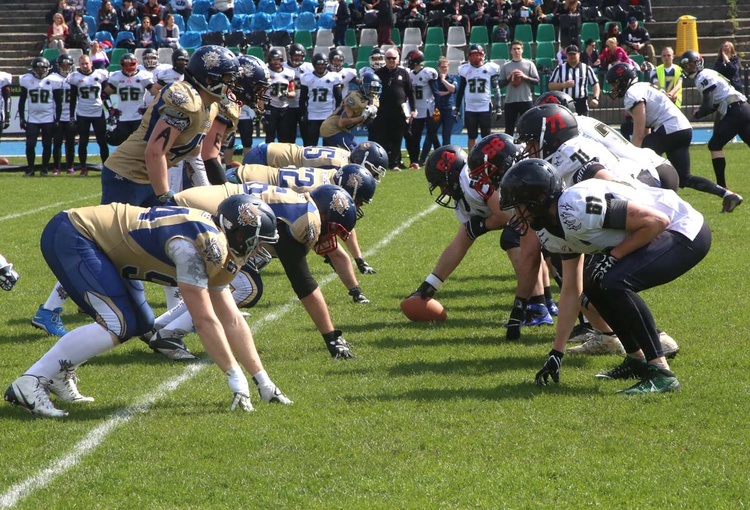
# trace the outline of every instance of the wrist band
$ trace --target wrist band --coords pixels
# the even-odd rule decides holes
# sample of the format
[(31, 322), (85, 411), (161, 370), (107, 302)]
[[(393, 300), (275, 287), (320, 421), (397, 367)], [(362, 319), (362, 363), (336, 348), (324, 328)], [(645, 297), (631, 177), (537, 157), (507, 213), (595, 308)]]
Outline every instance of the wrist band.
[(425, 278), (425, 282), (426, 282), (432, 286), (435, 290), (439, 289), (443, 282), (441, 279), (432, 273), (431, 273)]

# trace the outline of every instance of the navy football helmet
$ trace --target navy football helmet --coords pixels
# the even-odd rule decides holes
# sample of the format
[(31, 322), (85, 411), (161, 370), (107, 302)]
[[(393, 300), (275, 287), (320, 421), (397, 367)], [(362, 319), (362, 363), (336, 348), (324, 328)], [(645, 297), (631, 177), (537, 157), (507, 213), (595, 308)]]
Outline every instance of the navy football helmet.
[(337, 236), (346, 241), (356, 224), (357, 216), (356, 207), (352, 198), (342, 187), (329, 184), (318, 187), (309, 194), (318, 208), (321, 219), (321, 231), (318, 241), (315, 246), (316, 253), (323, 255), (334, 251), (338, 246)]
[(265, 249), (259, 245), (265, 243), (273, 244), (277, 242), (279, 238), (276, 225), (276, 216), (270, 206), (254, 195), (239, 194), (228, 197), (219, 204), (214, 220), (217, 225), (226, 236), (230, 252), (239, 262), (244, 263), (246, 259), (266, 256), (271, 257)]
[(233, 85), (239, 68), (239, 63), (237, 58), (231, 51), (224, 47), (215, 45), (206, 45), (198, 48), (191, 57), (185, 70), (185, 79), (195, 86), (205, 91), (212, 96), (220, 99), (224, 98), (229, 87)]
[(561, 91), (548, 91), (538, 97), (534, 104), (536, 106), (544, 104), (558, 104), (565, 107), (573, 113), (576, 113), (574, 99), (568, 94)]
[(30, 68), (32, 74), (37, 78), (42, 79), (48, 75), (50, 71), (51, 67), (49, 60), (44, 57), (37, 57), (32, 60)]
[(379, 98), (382, 91), (382, 84), (381, 80), (378, 76), (371, 72), (365, 72), (362, 77), (362, 80), (359, 88), (362, 93), (369, 98), (373, 98), (377, 97)]
[(370, 54), (369, 59), (369, 66), (374, 70), (380, 69), (385, 66), (385, 51), (378, 47), (373, 47)]
[(257, 113), (262, 114), (263, 110), (259, 103), (270, 83), (270, 74), (266, 65), (260, 58), (250, 55), (242, 55), (238, 57), (239, 69), (237, 73), (237, 78), (231, 90), (241, 102), (256, 111)]
[(495, 190), (499, 188), (500, 182), (505, 172), (518, 161), (522, 158), (522, 151), (514, 142), (510, 135), (503, 133), (489, 135), (477, 142), (470, 152), (467, 160), (472, 187), (485, 199), (490, 197)]
[(320, 76), (324, 76), (328, 71), (328, 63), (329, 65), (328, 57), (323, 53), (318, 52), (314, 54), (312, 58), (312, 63), (314, 70), (314, 74)]
[(620, 98), (624, 97), (628, 89), (631, 86), (638, 83), (638, 76), (634, 68), (625, 63), (617, 63), (608, 70), (606, 75), (606, 79), (610, 86), (611, 91), (610, 96), (614, 98)]
[(551, 218), (549, 209), (553, 202), (561, 195), (564, 188), (562, 179), (556, 170), (549, 162), (539, 159), (527, 159), (512, 166), (504, 175), (500, 184), (500, 206), (504, 209), (514, 208), (519, 205), (523, 205), (526, 209), (522, 216), (514, 215), (507, 225), (523, 236), (530, 229), (539, 230), (548, 226)]
[(440, 188), (440, 193), (434, 201), (439, 205), (449, 208), (454, 209), (457, 204), (452, 204), (450, 200), (459, 201), (464, 195), (460, 185), (459, 176), (468, 159), (466, 152), (458, 145), (445, 145), (432, 152), (425, 163), (425, 175), (428, 182), (431, 196), (436, 188)]
[(333, 182), (344, 189), (352, 198), (357, 208), (357, 220), (365, 216), (361, 205), (371, 202), (375, 192), (377, 183), (371, 173), (363, 166), (358, 164), (350, 163), (340, 168), (333, 176)]
[(190, 58), (190, 54), (184, 49), (180, 48), (173, 51), (171, 58), (172, 64), (174, 71), (180, 74), (184, 74), (185, 68), (186, 68)]
[(157, 67), (159, 63), (158, 54), (157, 50), (153, 48), (147, 48), (143, 53), (141, 57), (143, 64), (144, 68), (149, 71), (153, 71)]
[(373, 178), (379, 183), (386, 173), (389, 161), (388, 156), (382, 146), (375, 142), (367, 141), (359, 144), (352, 152), (350, 156), (350, 162), (363, 166), (372, 173)]
[(535, 143), (539, 149), (533, 153), (528, 153), (532, 157), (547, 157), (554, 153), (562, 143), (574, 137), (579, 135), (578, 124), (574, 115), (566, 108), (558, 104), (548, 104), (533, 107), (524, 113), (518, 120), (516, 126), (516, 143)]
[(306, 52), (305, 48), (302, 44), (298, 43), (293, 43), (288, 47), (287, 52), (287, 62), (290, 67), (295, 68), (300, 67), (304, 62), (306, 56)]
[(277, 72), (281, 71), (283, 66), (284, 56), (281, 50), (276, 48), (272, 48), (267, 55), (267, 62), (270, 70)]

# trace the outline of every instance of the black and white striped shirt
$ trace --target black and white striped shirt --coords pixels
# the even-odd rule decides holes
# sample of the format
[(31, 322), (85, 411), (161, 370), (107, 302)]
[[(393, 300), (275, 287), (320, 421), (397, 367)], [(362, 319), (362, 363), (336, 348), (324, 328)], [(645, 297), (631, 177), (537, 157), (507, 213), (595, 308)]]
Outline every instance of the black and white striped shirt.
[(576, 81), (573, 87), (564, 89), (561, 91), (568, 94), (574, 99), (583, 99), (587, 97), (588, 93), (588, 87), (592, 86), (598, 82), (596, 74), (592, 68), (583, 63), (579, 63), (577, 67), (572, 67), (566, 62), (556, 67), (553, 72), (549, 81), (561, 83), (571, 80)]

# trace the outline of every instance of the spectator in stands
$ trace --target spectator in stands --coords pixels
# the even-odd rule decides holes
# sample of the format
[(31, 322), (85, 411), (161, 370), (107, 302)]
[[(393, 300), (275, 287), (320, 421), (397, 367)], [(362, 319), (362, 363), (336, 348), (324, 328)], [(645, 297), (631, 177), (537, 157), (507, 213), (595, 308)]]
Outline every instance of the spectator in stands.
[(652, 13), (651, 0), (621, 0), (620, 5), (626, 12), (631, 10), (631, 6), (643, 7), (646, 22), (655, 22)]
[(73, 9), (77, 12), (82, 14), (82, 15), (86, 14), (86, 1), (84, 0), (67, 0), (67, 5)]
[(628, 21), (628, 25), (623, 30), (622, 39), (620, 43), (626, 51), (633, 53), (637, 53), (641, 55), (654, 66), (656, 65), (654, 48), (650, 41), (650, 37), (645, 27), (639, 25), (637, 18), (631, 16)]
[(600, 85), (595, 73), (592, 68), (580, 62), (580, 49), (575, 45), (569, 45), (566, 49), (567, 62), (557, 67), (552, 74), (548, 85), (550, 90), (565, 92), (574, 99), (577, 115), (588, 115), (589, 108), (588, 93), (588, 88), (592, 87), (593, 95), (590, 101), (591, 106), (599, 106)]
[(442, 128), (442, 141), (443, 145), (450, 145), (452, 132), (454, 126), (457, 120), (456, 93), (458, 86), (458, 81), (457, 77), (449, 74), (449, 61), (444, 57), (440, 57), (438, 64), (437, 94), (435, 94), (435, 105), (440, 113), (440, 121)]
[(175, 14), (179, 14), (183, 16), (185, 23), (187, 23), (193, 11), (193, 4), (192, 0), (169, 0), (169, 8), (171, 13)]
[(559, 37), (561, 47), (566, 47), (572, 44), (578, 45), (582, 23), (582, 16), (583, 12), (579, 0), (565, 0), (560, 6), (558, 10)]
[(611, 66), (621, 62), (626, 63), (635, 69), (637, 69), (637, 64), (629, 57), (627, 52), (623, 48), (619, 46), (616, 38), (612, 37), (606, 41), (606, 46), (603, 51), (599, 54), (599, 66), (602, 72), (606, 72)]
[(108, 31), (115, 37), (118, 31), (118, 14), (110, 0), (103, 0), (97, 15), (98, 22), (97, 31)]
[(667, 46), (661, 51), (662, 64), (656, 67), (652, 72), (650, 78), (650, 82), (665, 91), (668, 97), (674, 102), (676, 106), (680, 107), (682, 103), (682, 68), (678, 65), (673, 63), (674, 59), (674, 52), (671, 47)]
[(227, 16), (229, 21), (232, 21), (234, 13), (234, 0), (214, 0), (212, 5), (209, 10), (208, 16), (209, 20), (211, 16), (220, 12)]
[(346, 0), (339, 0), (337, 8), (334, 17), (335, 25), (333, 33), (334, 37), (333, 42), (335, 46), (346, 46), (346, 33), (351, 21), (351, 13)]
[(47, 33), (47, 48), (56, 48), (62, 51), (65, 47), (65, 42), (69, 34), (68, 26), (65, 22), (63, 15), (60, 13), (55, 13), (53, 16), (53, 22), (49, 27)]
[(489, 21), (489, 4), (484, 0), (474, 0), (474, 2), (468, 6), (469, 17), (471, 26), (487, 26)]
[(511, 59), (500, 68), (499, 87), (507, 87), (504, 107), (505, 129), (506, 134), (513, 135), (516, 120), (532, 106), (533, 89), (539, 82), (539, 75), (535, 64), (530, 60), (523, 58), (523, 42), (516, 40), (510, 43), (510, 53)]
[(54, 15), (58, 13), (62, 14), (64, 20), (66, 24), (72, 23), (76, 10), (67, 4), (66, 0), (58, 0), (57, 4), (46, 15), (45, 19), (48, 24), (52, 24), (54, 20)]
[(88, 24), (83, 19), (83, 12), (77, 11), (74, 16), (74, 20), (69, 26), (68, 37), (66, 46), (69, 48), (75, 48), (82, 49), (84, 53), (88, 52), (90, 43), (88, 32)]
[(425, 17), (426, 13), (426, 9), (423, 3), (418, 0), (409, 0), (408, 4), (401, 10), (398, 16), (396, 27), (402, 30), (406, 28), (418, 28), (424, 34), (427, 25)]
[(133, 6), (133, 0), (123, 0), (122, 5), (118, 10), (118, 16), (119, 26), (121, 30), (131, 31), (135, 35), (139, 22), (140, 18), (138, 14), (138, 10)]
[(156, 32), (152, 25), (152, 18), (146, 14), (141, 20), (141, 24), (136, 31), (135, 37), (136, 41), (136, 48), (151, 48), (155, 49), (158, 48), (158, 41)]
[(740, 92), (744, 90), (741, 77), (741, 61), (739, 56), (736, 52), (732, 42), (727, 41), (722, 44), (716, 60), (713, 67), (713, 69), (728, 79), (733, 88)]
[(559, 5), (557, 13), (559, 15), (581, 15), (581, 4), (579, 0), (565, 0)]
[(180, 48), (179, 42), (180, 34), (179, 28), (174, 21), (174, 15), (168, 12), (165, 16), (163, 24), (155, 26), (157, 41), (158, 39), (160, 47), (168, 47), (174, 49)]
[(466, 34), (466, 38), (468, 39), (470, 34), (470, 26), (468, 14), (468, 6), (460, 0), (451, 0), (445, 10), (446, 14), (444, 30), (447, 32), (450, 26), (462, 26)]
[(89, 55), (91, 60), (91, 64), (93, 69), (101, 69), (106, 70), (110, 63), (107, 53), (105, 49), (98, 40), (92, 40), (90, 44), (90, 48)]
[(622, 34), (620, 30), (620, 25), (615, 22), (611, 22), (606, 25), (606, 31), (604, 36), (601, 42), (602, 43), (601, 47), (603, 48), (606, 47), (606, 40), (613, 37), (617, 39), (619, 45), (622, 43)]
[(162, 5), (158, 3), (158, 0), (147, 0), (147, 3), (139, 5), (139, 14), (141, 18), (147, 15), (150, 19), (150, 23), (151, 27), (154, 27), (162, 22), (163, 18), (166, 13), (166, 9)]
[(557, 0), (544, 0), (536, 6), (534, 15), (538, 24), (547, 23), (557, 24), (558, 17), (559, 4)]
[(600, 64), (600, 61), (598, 53), (596, 50), (596, 39), (590, 38), (585, 41), (585, 46), (583, 51), (581, 54), (581, 62), (593, 68), (599, 68)]
[(511, 4), (510, 0), (493, 0), (488, 12), (488, 29), (492, 35), (492, 42), (509, 42), (510, 37)]
[(371, 5), (372, 8), (377, 10), (377, 46), (388, 45), (393, 45), (394, 43), (391, 37), (391, 32), (394, 25), (394, 17), (392, 0), (375, 0)]
[(537, 23), (534, 17), (535, 4), (534, 0), (521, 0), (518, 5), (511, 19), (511, 37), (515, 39), (515, 28), (520, 25), (528, 25), (532, 27), (532, 31), (534, 31)]

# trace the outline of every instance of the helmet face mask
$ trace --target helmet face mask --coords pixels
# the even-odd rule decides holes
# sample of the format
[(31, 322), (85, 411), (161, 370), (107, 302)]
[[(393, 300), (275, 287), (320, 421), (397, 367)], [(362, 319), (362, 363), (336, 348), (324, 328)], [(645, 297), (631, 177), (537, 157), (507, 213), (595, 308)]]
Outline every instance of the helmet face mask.
[(263, 97), (265, 91), (270, 84), (270, 76), (268, 68), (259, 58), (249, 55), (241, 55), (238, 59), (239, 67), (232, 91), (239, 101), (256, 111), (259, 114), (263, 114), (264, 110), (260, 101)]
[(271, 49), (267, 56), (267, 60), (269, 69), (274, 72), (278, 72), (282, 70), (283, 66), (284, 57), (280, 50), (276, 49)]
[(446, 145), (432, 152), (425, 164), (425, 175), (429, 185), (430, 195), (439, 188), (441, 193), (434, 199), (437, 204), (450, 209), (455, 209), (458, 201), (462, 199), (464, 195), (460, 185), (460, 174), (467, 162), (468, 156), (462, 148), (456, 145)]
[(370, 172), (363, 166), (358, 164), (350, 163), (340, 168), (334, 175), (333, 182), (344, 189), (353, 198), (357, 211), (357, 220), (361, 219), (365, 214), (361, 206), (371, 202), (376, 189), (376, 181)]
[(289, 66), (293, 68), (297, 68), (301, 66), (304, 62), (306, 54), (306, 50), (300, 43), (294, 43), (289, 46), (287, 53), (287, 62)]
[(618, 63), (611, 67), (607, 72), (606, 79), (609, 84), (611, 89), (610, 96), (614, 98), (620, 98), (624, 97), (628, 89), (634, 84), (638, 82), (638, 77), (634, 70), (627, 64), (623, 63)]
[(134, 54), (130, 53), (126, 53), (121, 57), (120, 62), (120, 66), (123, 73), (124, 74), (129, 77), (134, 75), (137, 71), (138, 61)]
[(407, 67), (412, 70), (413, 70), (420, 66), (424, 63), (425, 59), (424, 55), (421, 51), (417, 50), (411, 50), (407, 55), (405, 59)]
[(369, 170), (376, 182), (379, 183), (385, 175), (387, 171), (388, 161), (388, 156), (384, 149), (378, 143), (369, 141), (360, 144), (352, 151), (349, 162), (361, 165), (366, 169)]
[(691, 50), (687, 50), (682, 55), (680, 59), (680, 65), (683, 70), (683, 77), (688, 78), (694, 78), (699, 73), (704, 70), (704, 59), (698, 52)]
[(316, 53), (313, 57), (312, 62), (314, 70), (314, 74), (318, 76), (324, 76), (328, 71), (328, 58), (322, 53)]
[(379, 98), (382, 91), (382, 83), (379, 77), (373, 73), (367, 71), (362, 77), (362, 82), (360, 86), (360, 91), (366, 96), (371, 99), (378, 97)]
[(509, 168), (522, 158), (522, 152), (509, 135), (502, 133), (500, 134), (492, 134), (484, 138), (474, 146), (469, 154), (467, 162), (469, 169), (469, 175), (473, 188), (485, 199), (489, 198), (499, 186), (503, 175)]
[(34, 76), (39, 79), (42, 79), (48, 75), (50, 71), (51, 67), (50, 62), (46, 58), (42, 57), (37, 57), (32, 60), (31, 66), (31, 71)]
[(329, 67), (332, 72), (338, 72), (342, 70), (344, 65), (345, 59), (343, 53), (338, 49), (334, 49), (329, 52), (328, 59), (330, 63)]
[(557, 172), (551, 164), (541, 159), (528, 159), (513, 165), (502, 178), (500, 186), (501, 200), (500, 205), (502, 209), (514, 208), (516, 212), (507, 225), (523, 237), (530, 229), (539, 230), (552, 224), (555, 214), (549, 210), (553, 204), (561, 194), (564, 188), (562, 180)]
[(155, 49), (149, 48), (143, 53), (142, 58), (144, 68), (149, 71), (153, 71), (157, 67), (159, 63), (158, 58), (158, 54)]
[(469, 63), (474, 67), (480, 67), (484, 64), (485, 52), (482, 46), (478, 44), (473, 44), (469, 46), (468, 55)]
[(197, 49), (190, 59), (185, 72), (186, 80), (200, 88), (210, 95), (220, 100), (226, 100), (228, 90), (236, 88), (235, 81), (239, 66), (238, 60), (231, 51), (224, 47), (212, 45), (207, 45)]
[(217, 213), (214, 219), (217, 225), (226, 236), (229, 250), (236, 260), (244, 264), (247, 259), (258, 257), (262, 259), (266, 256), (270, 256), (261, 243), (272, 244), (278, 242), (278, 233), (276, 227), (276, 217), (271, 208), (259, 198), (248, 195), (233, 195), (222, 201), (217, 209)]
[(66, 54), (61, 54), (57, 60), (57, 65), (58, 71), (62, 76), (66, 76), (71, 73), (75, 69), (75, 65), (72, 57)]
[(172, 64), (173, 68), (176, 72), (183, 75), (189, 61), (190, 57), (189, 53), (183, 49), (177, 49), (173, 51), (172, 58)]
[(321, 232), (315, 247), (316, 253), (323, 255), (334, 251), (338, 246), (337, 237), (345, 242), (356, 225), (357, 215), (356, 207), (352, 198), (344, 189), (335, 185), (324, 185), (313, 190), (310, 194), (318, 209), (321, 220)]
[[(524, 113), (518, 120), (516, 126), (516, 143), (526, 143), (526, 152), (532, 157), (547, 157), (554, 153), (562, 143), (579, 135), (577, 119), (569, 110), (561, 105), (548, 103), (533, 107)], [(537, 151), (532, 143), (536, 143)], [(541, 155), (537, 152), (541, 148)]]
[(369, 63), (371, 68), (375, 70), (385, 67), (385, 55), (382, 49), (378, 48), (374, 48), (371, 53), (369, 59)]

